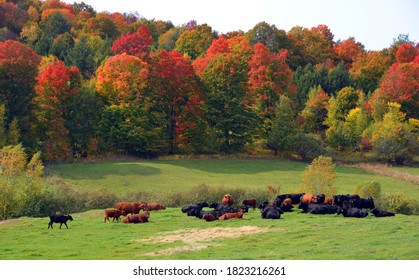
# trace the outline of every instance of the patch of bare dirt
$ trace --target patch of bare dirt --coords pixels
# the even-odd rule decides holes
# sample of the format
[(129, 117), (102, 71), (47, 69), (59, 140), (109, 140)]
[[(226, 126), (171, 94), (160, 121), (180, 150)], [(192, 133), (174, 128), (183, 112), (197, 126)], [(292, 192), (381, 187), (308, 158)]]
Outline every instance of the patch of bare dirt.
[(232, 228), (223, 228), (219, 227), (202, 229), (186, 229), (169, 232), (162, 236), (145, 239), (135, 240), (139, 242), (158, 243), (171, 243), (179, 241), (183, 242), (184, 245), (149, 253), (145, 255), (153, 256), (168, 255), (188, 251), (198, 251), (214, 245), (212, 241), (217, 239), (232, 238), (237, 238), (245, 235), (249, 235), (263, 232), (267, 232), (267, 230), (256, 226), (242, 226), (244, 227)]

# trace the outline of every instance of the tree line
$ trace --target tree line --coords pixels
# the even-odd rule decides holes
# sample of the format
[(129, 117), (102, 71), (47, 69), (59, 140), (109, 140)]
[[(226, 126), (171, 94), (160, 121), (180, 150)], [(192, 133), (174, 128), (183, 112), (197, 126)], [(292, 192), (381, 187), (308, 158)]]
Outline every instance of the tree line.
[(75, 157), (92, 157), (109, 154), (124, 154), (145, 157), (176, 154), (231, 154), (266, 148), (278, 154), (294, 153), (305, 161), (332, 151), (369, 153), (375, 159), (404, 163), (418, 155), (419, 111), (419, 45), (409, 39), (409, 35), (399, 35), (389, 47), (379, 51), (366, 51), (363, 45), (352, 37), (341, 41), (334, 41), (334, 35), (326, 25), (309, 28), (296, 26), (287, 32), (265, 22), (260, 22), (246, 32), (240, 30), (221, 34), (206, 24), (199, 24), (193, 20), (178, 27), (169, 21), (142, 18), (134, 13), (97, 13), (92, 6), (82, 3), (67, 4), (56, 0), (14, 0), (0, 2), (0, 147), (22, 145), (30, 155), (40, 151), (45, 162), (67, 161)]

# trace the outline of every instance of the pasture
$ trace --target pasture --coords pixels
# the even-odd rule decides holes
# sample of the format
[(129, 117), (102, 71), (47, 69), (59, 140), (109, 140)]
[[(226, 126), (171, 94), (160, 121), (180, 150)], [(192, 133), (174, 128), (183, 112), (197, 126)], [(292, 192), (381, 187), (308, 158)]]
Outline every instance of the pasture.
[(261, 220), (259, 209), (248, 211), (241, 220), (234, 220), (206, 222), (182, 213), (179, 208), (169, 208), (163, 211), (151, 212), (150, 222), (145, 224), (103, 223), (103, 210), (94, 210), (83, 213), (73, 214), (74, 221), (68, 222), (69, 229), (59, 229), (59, 224), (54, 224), (54, 229), (47, 229), (49, 218), (22, 218), (5, 222), (0, 225), (0, 259), (9, 259), (16, 260), (27, 259), (56, 260), (54, 259), (77, 260), (160, 259), (189, 259), (282, 260), (380, 260), (384, 259), (417, 260), (419, 256), (418, 237), (419, 216), (398, 215), (386, 218), (376, 218), (372, 216), (360, 219), (331, 215), (301, 214), (299, 210), (282, 215), (280, 220)]
[[(59, 229), (59, 224), (54, 224), (54, 229), (47, 229), (49, 218), (31, 218), (25, 217), (0, 222), (0, 259), (5, 260), (39, 259), (44, 260), (72, 260), (167, 259), (186, 260), (191, 259), (284, 260), (382, 260), (386, 259), (419, 260), (419, 216), (398, 215), (394, 217), (376, 218), (370, 214), (367, 218), (345, 218), (340, 215), (323, 215), (303, 214), (297, 209), (290, 213), (283, 214), (279, 220), (263, 220), (259, 210), (250, 209), (241, 220), (232, 220), (208, 222), (187, 216), (178, 208), (169, 208), (161, 211), (152, 211), (149, 222), (144, 224), (104, 223), (104, 209), (93, 210), (81, 213), (70, 213), (75, 220), (68, 222), (69, 229)], [(172, 191), (184, 191), (203, 183), (212, 186), (221, 186), (227, 190), (235, 187), (263, 190), (270, 185), (281, 186), (281, 193), (294, 192), (300, 182), (301, 174), (307, 165), (303, 163), (274, 160), (161, 160), (157, 161), (108, 161), (92, 163), (50, 166), (47, 172), (47, 180), (54, 182), (62, 181), (74, 188), (82, 190), (105, 188), (118, 195), (134, 192), (151, 192), (162, 194)], [(351, 193), (358, 184), (376, 181), (380, 183), (383, 193), (393, 193), (398, 191), (419, 200), (419, 186), (400, 179), (388, 177), (353, 168), (337, 166), (335, 183), (339, 193)]]
[[(103, 188), (118, 195), (133, 192), (143, 192), (164, 193), (168, 191), (184, 191), (204, 183), (210, 186), (219, 186), (226, 189), (237, 188), (243, 188), (252, 190), (264, 190), (268, 185), (281, 186), (281, 192), (295, 192), (301, 180), (301, 174), (308, 164), (299, 162), (275, 160), (202, 160), (166, 160), (144, 161), (107, 161), (95, 163), (90, 163), (52, 166), (48, 168), (49, 178), (53, 181), (62, 180), (73, 188), (83, 190), (92, 190)], [(336, 170), (337, 176), (334, 182), (338, 192), (345, 193), (351, 193), (357, 185), (375, 181), (381, 184), (382, 193), (393, 193), (400, 190), (407, 196), (412, 196), (419, 200), (419, 186), (403, 180), (376, 174), (359, 169), (337, 165)]]

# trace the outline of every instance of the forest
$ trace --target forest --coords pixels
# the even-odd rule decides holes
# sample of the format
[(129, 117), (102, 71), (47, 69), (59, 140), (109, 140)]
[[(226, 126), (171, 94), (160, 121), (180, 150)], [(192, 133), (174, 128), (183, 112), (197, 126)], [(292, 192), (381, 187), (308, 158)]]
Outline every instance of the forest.
[(321, 155), (358, 155), (361, 159), (405, 164), (415, 162), (419, 153), (419, 44), (410, 40), (408, 34), (400, 34), (387, 49), (369, 51), (353, 37), (336, 41), (329, 27), (321, 24), (311, 28), (296, 26), (286, 31), (266, 22), (259, 22), (249, 31), (235, 30), (222, 35), (207, 24), (193, 20), (178, 26), (169, 21), (142, 18), (136, 13), (119, 13), (97, 12), (92, 6), (82, 3), (67, 4), (58, 0), (0, 0), (0, 147), (22, 145), (28, 155), (40, 154), (43, 161), (49, 163), (70, 161), (81, 158), (123, 154), (147, 158), (169, 155), (267, 154), (285, 157), (291, 156), (307, 161)]

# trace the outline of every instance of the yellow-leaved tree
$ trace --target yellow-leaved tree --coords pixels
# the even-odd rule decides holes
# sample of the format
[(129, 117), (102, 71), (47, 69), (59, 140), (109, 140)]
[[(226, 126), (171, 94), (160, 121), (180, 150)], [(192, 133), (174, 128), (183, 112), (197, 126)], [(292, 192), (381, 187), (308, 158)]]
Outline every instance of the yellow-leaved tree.
[(319, 156), (313, 160), (311, 164), (306, 167), (306, 169), (301, 176), (302, 181), (298, 189), (299, 192), (302, 192), (314, 194), (324, 194), (330, 196), (336, 194), (337, 190), (332, 184), (336, 176), (335, 165), (330, 157), (323, 156)]
[(29, 201), (38, 196), (42, 191), (43, 185), (40, 179), (44, 168), (40, 157), (41, 156), (40, 152), (35, 154), (28, 163), (26, 154), (22, 144), (20, 144), (13, 146), (5, 146), (0, 151), (0, 218), (5, 219), (21, 204), (25, 204)]

